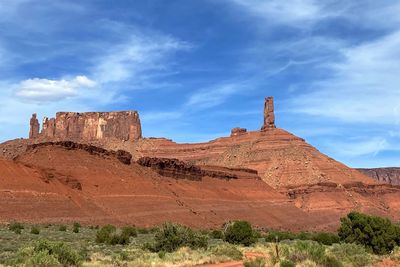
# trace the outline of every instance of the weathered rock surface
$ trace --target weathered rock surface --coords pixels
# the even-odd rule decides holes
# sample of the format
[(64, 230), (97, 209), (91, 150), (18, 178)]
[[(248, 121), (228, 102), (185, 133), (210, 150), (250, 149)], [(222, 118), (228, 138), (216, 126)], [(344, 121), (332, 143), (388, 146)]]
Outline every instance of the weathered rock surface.
[(30, 134), (30, 138), (34, 139), (40, 137), (41, 139), (46, 141), (55, 139), (60, 140), (88, 141), (95, 140), (100, 140), (115, 139), (125, 141), (135, 141), (142, 137), (141, 126), (139, 116), (136, 111), (122, 111), (120, 112), (86, 112), (82, 113), (74, 112), (58, 112), (55, 118), (44, 118), (42, 130), (40, 134), (35, 133), (39, 126), (36, 118), (36, 114), (34, 114), (31, 120), (31, 132), (36, 134)]
[(198, 166), (176, 159), (162, 158), (158, 158), (142, 157), (136, 162), (140, 165), (145, 167), (149, 167), (156, 171), (160, 175), (177, 179), (185, 179), (197, 181), (201, 181), (204, 177), (208, 177), (227, 180), (232, 179), (239, 179), (237, 178), (246, 179), (260, 179), (257, 174), (257, 171), (248, 169), (237, 169), (213, 166)]
[(131, 164), (132, 155), (128, 152), (121, 150), (114, 151), (105, 149), (91, 145), (75, 143), (71, 141), (59, 141), (57, 142), (48, 142), (33, 144), (27, 146), (27, 152), (34, 151), (41, 147), (54, 146), (58, 146), (66, 148), (68, 150), (82, 150), (87, 152), (92, 155), (95, 155), (103, 157), (114, 157), (118, 159), (122, 163), (127, 165)]
[(389, 184), (396, 185), (400, 185), (400, 168), (393, 167), (389, 167), (387, 168), (381, 168), (361, 169), (363, 168), (356, 169), (359, 171), (372, 178), (377, 181)]
[(39, 130), (40, 126), (37, 118), (37, 114), (35, 113), (33, 113), (31, 118), (30, 121), (30, 125), (29, 138), (37, 138), (39, 135)]
[(244, 134), (247, 132), (247, 129), (238, 127), (234, 128), (231, 131), (231, 137), (232, 137)]
[(261, 129), (263, 131), (276, 127), (275, 124), (274, 105), (273, 97), (267, 97), (265, 98), (264, 111), (264, 123)]

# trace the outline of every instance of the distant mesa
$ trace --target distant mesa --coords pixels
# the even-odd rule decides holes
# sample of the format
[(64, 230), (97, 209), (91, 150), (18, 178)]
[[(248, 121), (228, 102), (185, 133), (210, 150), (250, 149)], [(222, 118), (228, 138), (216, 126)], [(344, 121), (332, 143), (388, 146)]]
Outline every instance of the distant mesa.
[(29, 139), (38, 139), (51, 140), (55, 139), (62, 140), (80, 140), (87, 141), (107, 139), (112, 138), (127, 141), (135, 141), (143, 137), (142, 136), (141, 125), (138, 112), (136, 111), (122, 111), (118, 112), (85, 112), (81, 113), (77, 112), (57, 112), (55, 118), (44, 118), (41, 131), (39, 132), (40, 125), (36, 114), (33, 114), (30, 123)]
[[(29, 139), (40, 139), (41, 141), (56, 140), (94, 141), (95, 140), (114, 139), (126, 141), (136, 141), (142, 138), (141, 122), (137, 111), (121, 111), (117, 112), (57, 112), (55, 118), (50, 118), (44, 117), (41, 130), (39, 121), (36, 113), (32, 114), (30, 121)], [(270, 129), (276, 128), (275, 124), (274, 105), (273, 97), (265, 97), (264, 112), (264, 122), (261, 130), (266, 131)], [(232, 129), (231, 136), (239, 136), (246, 133), (248, 129), (237, 127)]]

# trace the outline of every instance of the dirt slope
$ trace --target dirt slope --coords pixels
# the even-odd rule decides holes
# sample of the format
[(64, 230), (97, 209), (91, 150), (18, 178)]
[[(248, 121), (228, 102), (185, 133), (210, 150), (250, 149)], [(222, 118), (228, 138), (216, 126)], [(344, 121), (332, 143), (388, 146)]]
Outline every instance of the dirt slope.
[(15, 161), (1, 160), (0, 165), (1, 180), (0, 185), (0, 199), (3, 204), (0, 213), (3, 221), (17, 220), (58, 222), (63, 221), (79, 221), (92, 224), (109, 223), (125, 224), (130, 223), (146, 226), (155, 225), (167, 221), (174, 221), (198, 227), (220, 226), (224, 221), (236, 219), (246, 219), (259, 226), (290, 229), (295, 230), (317, 228), (325, 228), (324, 218), (317, 219), (298, 208), (284, 195), (272, 189), (253, 173), (236, 169), (230, 170), (225, 168), (208, 166), (203, 169), (207, 172), (224, 172), (237, 178), (227, 179), (205, 176), (200, 181), (160, 176), (155, 170), (133, 163), (128, 165), (109, 155), (93, 154), (81, 149), (71, 149), (55, 145), (38, 146), (19, 156)]

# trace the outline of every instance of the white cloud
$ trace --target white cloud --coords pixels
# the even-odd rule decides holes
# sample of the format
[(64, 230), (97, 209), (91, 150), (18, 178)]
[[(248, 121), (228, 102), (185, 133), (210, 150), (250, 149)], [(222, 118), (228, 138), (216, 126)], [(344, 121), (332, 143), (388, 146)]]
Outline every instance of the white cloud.
[(194, 109), (201, 109), (210, 108), (216, 106), (225, 102), (228, 98), (242, 89), (242, 86), (239, 84), (231, 83), (227, 83), (219, 86), (205, 89), (196, 92), (190, 96), (185, 106), (190, 107)]
[(75, 78), (71, 79), (52, 80), (46, 79), (34, 78), (21, 81), (17, 86), (16, 84), (15, 95), (18, 97), (27, 100), (37, 102), (41, 102), (58, 101), (70, 97), (77, 96), (82, 89), (89, 88), (96, 86), (96, 83), (85, 76), (76, 76)]
[(378, 137), (375, 137), (365, 140), (345, 142), (335, 141), (335, 146), (332, 148), (335, 154), (347, 157), (357, 157), (365, 155), (371, 155), (376, 156), (379, 152), (384, 150), (389, 147), (389, 142), (384, 138)]
[(168, 56), (180, 50), (187, 50), (190, 46), (186, 43), (182, 42), (171, 37), (158, 35), (156, 36), (147, 37), (139, 35), (132, 35), (129, 41), (112, 47), (107, 51), (105, 55), (96, 59), (97, 62), (94, 71), (94, 75), (99, 82), (103, 83), (124, 81), (133, 77), (138, 79), (140, 77), (134, 77), (145, 71), (150, 70), (162, 70), (166, 68)]
[(333, 77), (328, 79), (316, 82), (311, 85), (312, 92), (297, 96), (292, 101), (293, 112), (301, 112), (312, 115), (329, 117), (348, 122), (367, 122), (373, 124), (394, 124), (399, 121), (400, 93), (400, 77), (399, 73), (400, 65), (400, 31), (374, 41), (365, 43), (357, 46), (342, 49), (341, 54), (343, 58), (342, 62), (332, 63), (326, 63), (319, 66), (325, 68), (331, 71)]
[(320, 1), (308, 0), (267, 0), (269, 1), (261, 0), (229, 0), (232, 2), (247, 11), (254, 16), (264, 19), (271, 24), (289, 24), (295, 27), (304, 27), (308, 22), (312, 23), (326, 17), (334, 15), (331, 10), (324, 10), (322, 3)]

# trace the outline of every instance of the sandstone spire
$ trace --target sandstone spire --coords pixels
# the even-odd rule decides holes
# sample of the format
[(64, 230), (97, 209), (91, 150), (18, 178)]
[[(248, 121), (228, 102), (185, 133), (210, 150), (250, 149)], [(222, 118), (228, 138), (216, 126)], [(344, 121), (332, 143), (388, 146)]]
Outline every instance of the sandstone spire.
[(270, 96), (265, 98), (264, 113), (264, 123), (261, 129), (263, 131), (276, 127), (275, 124), (274, 105), (273, 101), (273, 97)]
[(30, 121), (30, 126), (29, 137), (30, 139), (37, 138), (39, 134), (39, 130), (40, 126), (37, 118), (37, 114), (35, 113), (33, 113), (31, 118)]

